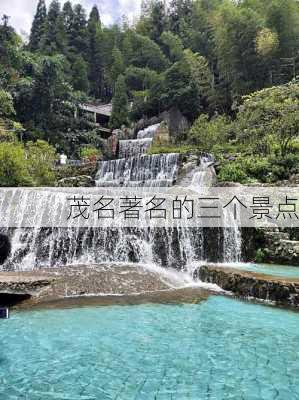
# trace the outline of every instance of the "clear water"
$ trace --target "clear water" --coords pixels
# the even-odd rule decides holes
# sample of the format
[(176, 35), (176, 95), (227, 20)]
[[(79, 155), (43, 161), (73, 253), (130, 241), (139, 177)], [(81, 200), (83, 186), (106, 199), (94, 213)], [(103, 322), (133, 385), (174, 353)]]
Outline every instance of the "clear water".
[(244, 263), (237, 263), (239, 264), (231, 265), (231, 266), (238, 269), (260, 273), (276, 276), (280, 277), (291, 278), (295, 278), (299, 279), (299, 267), (295, 267), (282, 265), (258, 264)]
[(0, 360), (0, 400), (50, 400), (54, 399), (75, 400), (183, 400), (187, 399), (202, 400), (242, 400), (299, 400), (299, 314), (278, 309), (245, 303), (222, 297), (211, 297), (201, 304), (124, 306), (38, 311), (14, 314), (10, 320), (0, 322), (1, 351)]

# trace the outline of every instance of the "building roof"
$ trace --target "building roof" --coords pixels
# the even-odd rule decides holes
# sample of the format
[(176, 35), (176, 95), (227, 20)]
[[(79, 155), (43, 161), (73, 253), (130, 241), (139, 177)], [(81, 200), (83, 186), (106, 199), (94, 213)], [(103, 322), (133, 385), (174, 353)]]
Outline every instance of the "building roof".
[(110, 103), (108, 104), (97, 105), (93, 104), (81, 104), (80, 107), (82, 110), (110, 117), (112, 112), (112, 103)]

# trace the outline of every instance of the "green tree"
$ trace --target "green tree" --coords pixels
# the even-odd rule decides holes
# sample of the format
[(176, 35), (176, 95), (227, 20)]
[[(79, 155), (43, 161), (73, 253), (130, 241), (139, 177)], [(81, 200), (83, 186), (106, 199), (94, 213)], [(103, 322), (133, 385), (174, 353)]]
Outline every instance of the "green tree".
[(47, 12), (46, 7), (45, 0), (39, 0), (37, 7), (37, 9), (32, 25), (29, 43), (29, 47), (30, 51), (34, 51), (39, 50), (40, 46), (41, 40), (45, 32), (46, 23), (47, 17)]
[(238, 138), (240, 142), (249, 145), (253, 153), (268, 154), (273, 152), (273, 147), (278, 146), (281, 157), (286, 156), (299, 136), (299, 83), (295, 81), (288, 84), (261, 90), (245, 97), (242, 105), (236, 119), (236, 125), (238, 132)]
[(64, 3), (62, 11), (62, 15), (64, 27), (66, 33), (68, 44), (69, 44), (71, 32), (72, 27), (74, 18), (74, 13), (73, 9), (72, 4), (70, 1), (66, 1), (68, 2)]
[(80, 4), (76, 4), (73, 10), (74, 16), (73, 14), (73, 19), (70, 30), (71, 30), (70, 35), (70, 40), (69, 44), (72, 51), (80, 53), (82, 55), (86, 55), (87, 57), (88, 47), (87, 27), (87, 23), (86, 14), (84, 8)]
[(25, 153), (24, 148), (21, 144), (2, 142), (4, 143), (0, 143), (0, 186), (4, 187), (15, 186), (29, 186), (33, 183), (28, 170), (27, 166)]
[(125, 67), (123, 56), (119, 48), (115, 47), (114, 47), (112, 52), (112, 56), (113, 62), (111, 67), (110, 74), (112, 86), (114, 86), (114, 84), (117, 80), (119, 75), (124, 73)]
[(190, 121), (194, 120), (202, 109), (202, 105), (200, 99), (200, 94), (196, 82), (192, 78), (190, 68), (186, 67), (186, 63), (182, 60), (173, 64), (165, 73), (165, 91), (163, 96), (164, 100), (164, 105), (167, 109), (173, 107), (178, 108)]
[(126, 37), (126, 46), (128, 50), (124, 54), (128, 53), (127, 63), (132, 64), (137, 67), (144, 68), (148, 67), (153, 70), (159, 71), (163, 71), (169, 64), (165, 56), (159, 46), (153, 41), (149, 38), (132, 32)]
[(213, 21), (218, 68), (222, 77), (230, 84), (233, 98), (238, 99), (243, 95), (250, 93), (252, 91), (262, 88), (269, 79), (269, 71), (267, 66), (259, 56), (256, 51), (256, 39), (259, 32), (262, 27), (261, 20), (255, 10), (238, 7), (232, 3), (225, 3), (219, 10)]
[(215, 99), (215, 91), (213, 85), (213, 77), (207, 61), (204, 57), (197, 53), (193, 53), (190, 49), (186, 49), (183, 54), (183, 59), (187, 66), (189, 67), (191, 78), (196, 86), (199, 94), (201, 98), (201, 104), (204, 110), (213, 110), (216, 108)]
[(206, 114), (202, 114), (194, 123), (189, 133), (188, 138), (189, 142), (199, 147), (203, 151), (209, 152), (213, 150), (214, 146), (219, 145), (223, 145), (227, 143), (229, 137), (229, 133), (231, 129), (231, 123), (226, 116), (216, 116), (210, 120), (209, 116)]
[(51, 126), (55, 120), (62, 120), (62, 116), (71, 98), (72, 89), (66, 81), (64, 71), (65, 57), (61, 56), (53, 56), (51, 57), (45, 57), (42, 59), (40, 69), (36, 75), (33, 89), (32, 102), (32, 107), (34, 111), (33, 118), (36, 125), (46, 131), (51, 130)]
[(91, 145), (87, 145), (85, 146), (80, 148), (80, 159), (91, 161), (96, 161), (102, 157), (102, 153), (101, 150)]
[(89, 70), (90, 92), (94, 97), (99, 98), (102, 96), (104, 81), (104, 71), (103, 48), (103, 39), (101, 23), (98, 9), (95, 5), (91, 12), (89, 17), (87, 30), (88, 40), (88, 56)]
[(62, 31), (63, 27), (63, 20), (60, 13), (61, 12), (59, 0), (53, 0), (50, 5), (45, 25), (45, 32), (41, 42), (41, 47), (44, 53), (51, 55), (60, 52), (65, 43), (63, 39), (61, 42), (63, 33)]
[(150, 89), (159, 79), (159, 74), (155, 71), (151, 70), (148, 68), (139, 68), (131, 66), (126, 70), (125, 74), (125, 78), (127, 87), (132, 91), (143, 91), (147, 89)]
[(71, 69), (72, 75), (72, 85), (75, 90), (80, 91), (87, 93), (88, 93), (89, 89), (88, 72), (88, 66), (87, 64), (81, 55), (76, 55), (72, 57), (72, 65)]
[(198, 0), (193, 3), (192, 15), (189, 36), (190, 40), (187, 47), (189, 47), (192, 51), (200, 54), (208, 59), (210, 64), (214, 64), (216, 60), (215, 53), (215, 44), (212, 26), (212, 23), (214, 19), (214, 16), (222, 2), (222, 0)]
[(190, 50), (185, 50), (183, 53), (183, 58), (179, 61), (173, 64), (165, 73), (165, 91), (163, 97), (166, 108), (177, 107), (191, 122), (198, 116), (199, 112), (209, 108), (212, 102), (213, 89), (212, 86), (212, 76), (207, 62), (204, 57), (194, 53)]
[(161, 38), (162, 46), (167, 57), (173, 62), (179, 61), (182, 58), (184, 49), (183, 46), (181, 39), (176, 35), (171, 32), (167, 31), (162, 33)]
[(28, 77), (24, 78), (18, 79), (16, 83), (11, 87), (11, 93), (13, 94), (14, 104), (16, 111), (18, 120), (24, 123), (33, 119), (35, 112), (33, 108), (33, 100), (34, 82), (32, 78)]
[(53, 168), (57, 155), (55, 149), (45, 141), (41, 140), (37, 140), (36, 142), (28, 142), (26, 145), (27, 162), (28, 168), (29, 173), (33, 180), (33, 184), (36, 186), (52, 186), (55, 182), (55, 176)]
[(298, 53), (299, 47), (298, 41), (299, 29), (299, 11), (298, 2), (293, 0), (272, 0), (266, 9), (266, 19), (268, 27), (272, 30), (278, 34), (279, 44), (279, 49), (280, 57), (294, 57)]
[(19, 36), (15, 32), (13, 28), (7, 25), (5, 21), (0, 25), (0, 84), (5, 90), (13, 83), (17, 80), (19, 75), (19, 71), (21, 67), (21, 63), (20, 50), (22, 42)]
[(165, 2), (161, 0), (154, 0), (151, 4), (150, 9), (149, 20), (150, 38), (154, 41), (159, 44), (162, 43), (160, 39), (162, 34), (167, 27), (167, 19), (165, 6)]
[(177, 35), (182, 39), (185, 46), (187, 46), (190, 40), (190, 35), (191, 33), (190, 28), (192, 23), (193, 7), (193, 0), (172, 0), (170, 3), (170, 13), (169, 17), (170, 25), (170, 30)]
[(13, 102), (13, 99), (10, 93), (0, 89), (0, 118), (9, 118), (16, 114), (15, 113)]
[(277, 33), (267, 28), (263, 28), (260, 32), (259, 31), (256, 39), (256, 50), (258, 54), (259, 55), (268, 59), (271, 59), (273, 55), (274, 56), (278, 49), (279, 45), (279, 41)]
[(112, 103), (113, 107), (112, 108), (112, 113), (110, 123), (111, 128), (121, 128), (122, 125), (126, 125), (128, 121), (128, 101), (127, 90), (125, 82), (125, 79), (123, 75), (119, 75), (115, 87), (115, 91)]

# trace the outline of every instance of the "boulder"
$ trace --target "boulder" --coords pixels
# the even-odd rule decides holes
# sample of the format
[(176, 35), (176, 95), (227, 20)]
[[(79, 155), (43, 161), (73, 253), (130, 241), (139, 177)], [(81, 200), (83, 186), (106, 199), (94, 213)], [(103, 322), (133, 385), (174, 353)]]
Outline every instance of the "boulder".
[(186, 117), (179, 111), (179, 109), (173, 107), (168, 111), (161, 114), (161, 116), (163, 119), (167, 124), (169, 131), (171, 137), (175, 139), (178, 138), (188, 130), (190, 129), (190, 124)]

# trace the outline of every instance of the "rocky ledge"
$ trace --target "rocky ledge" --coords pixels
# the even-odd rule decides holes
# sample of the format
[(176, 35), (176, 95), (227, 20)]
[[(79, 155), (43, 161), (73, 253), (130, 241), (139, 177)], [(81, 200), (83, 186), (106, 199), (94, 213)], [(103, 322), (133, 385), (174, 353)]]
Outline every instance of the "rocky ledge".
[(213, 266), (201, 266), (195, 272), (195, 279), (199, 279), (204, 282), (216, 284), (224, 290), (229, 291), (239, 297), (246, 298), (253, 298), (275, 302), (275, 304), (295, 307), (299, 307), (299, 279), (295, 279), (283, 278), (262, 274), (225, 267)]
[(43, 269), (30, 273), (23, 272), (17, 273), (0, 273), (0, 305), (15, 305), (19, 308), (43, 308), (94, 305), (129, 304), (152, 303), (168, 303), (177, 302), (181, 303), (202, 301), (207, 298), (209, 292), (197, 287), (181, 287), (181, 281), (177, 281), (175, 277), (168, 274), (166, 269), (159, 273), (154, 270), (146, 269), (138, 265), (108, 265), (86, 265), (67, 266), (59, 268)]
[(44, 274), (21, 272), (0, 272), (0, 294), (3, 295), (30, 295), (28, 296), (38, 295), (46, 288), (53, 284), (56, 279), (55, 277)]

